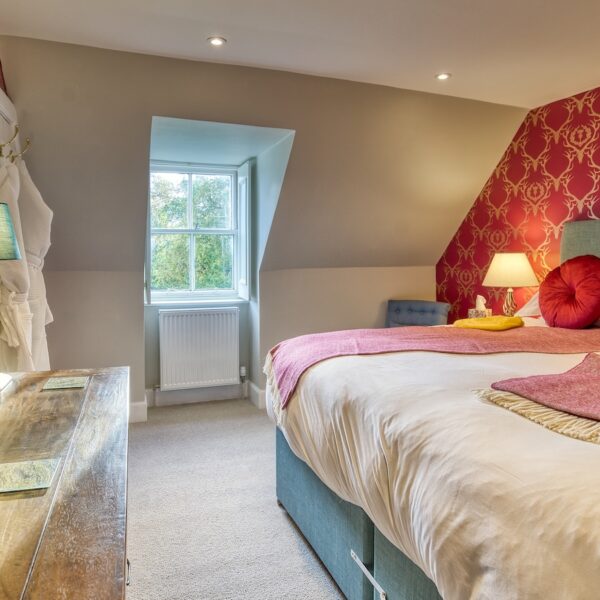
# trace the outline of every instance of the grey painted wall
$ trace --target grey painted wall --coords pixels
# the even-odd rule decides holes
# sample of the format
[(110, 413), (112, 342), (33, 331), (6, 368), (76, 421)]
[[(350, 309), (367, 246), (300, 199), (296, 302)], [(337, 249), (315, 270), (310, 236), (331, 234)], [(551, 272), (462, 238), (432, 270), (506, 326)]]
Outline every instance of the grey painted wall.
[(260, 350), (260, 281), (259, 272), (272, 223), (279, 199), (295, 135), (290, 133), (286, 138), (258, 155), (254, 165), (254, 170), (252, 220), (252, 286), (249, 310), (250, 322), (250, 379), (254, 382), (259, 382), (263, 380), (262, 369), (264, 360)]
[[(525, 114), (523, 109), (357, 83), (274, 71), (171, 59), (33, 40), (0, 36), (0, 54), (10, 92), (18, 108), (23, 131), (34, 143), (27, 159), (34, 179), (55, 214), (52, 245), (47, 262), (48, 271), (69, 271), (68, 283), (75, 291), (89, 285), (88, 272), (110, 273), (123, 284), (70, 302), (69, 315), (59, 315), (50, 332), (52, 354), (58, 360), (108, 364), (113, 361), (124, 334), (128, 338), (123, 347), (133, 368), (133, 401), (142, 399), (144, 354), (142, 288), (151, 118), (155, 115), (273, 127), (295, 130), (294, 147), (260, 269), (279, 270), (300, 267), (338, 267), (434, 264)], [(108, 328), (97, 316), (98, 303), (106, 303), (128, 329)], [(260, 304), (260, 329), (268, 326), (269, 313)], [(72, 323), (86, 323), (86, 337), (75, 332)], [(278, 291), (278, 302), (287, 303), (283, 289)], [(130, 293), (139, 284), (139, 295)]]
[(253, 219), (254, 227), (254, 256), (255, 272), (262, 262), (273, 220), (276, 211), (290, 156), (292, 151), (295, 135), (291, 132), (286, 137), (257, 156), (255, 167), (255, 198)]

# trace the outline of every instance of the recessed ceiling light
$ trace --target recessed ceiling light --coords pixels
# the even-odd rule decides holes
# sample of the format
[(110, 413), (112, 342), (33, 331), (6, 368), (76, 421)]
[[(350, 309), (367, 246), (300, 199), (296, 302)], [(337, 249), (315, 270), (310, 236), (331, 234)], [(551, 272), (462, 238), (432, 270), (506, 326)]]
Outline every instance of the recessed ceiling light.
[(212, 36), (207, 39), (207, 41), (213, 46), (218, 47), (222, 46), (227, 42), (226, 38), (225, 38), (221, 36)]
[(451, 73), (445, 72), (441, 72), (443, 73), (436, 74), (435, 78), (440, 81), (444, 81), (448, 80), (451, 76)]

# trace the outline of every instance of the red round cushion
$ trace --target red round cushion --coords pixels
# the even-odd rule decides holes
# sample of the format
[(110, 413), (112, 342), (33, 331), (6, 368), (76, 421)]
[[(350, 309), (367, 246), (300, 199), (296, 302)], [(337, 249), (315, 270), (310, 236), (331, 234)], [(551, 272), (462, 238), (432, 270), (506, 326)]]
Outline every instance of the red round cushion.
[(586, 255), (570, 259), (549, 273), (540, 286), (539, 295), (541, 313), (548, 324), (553, 327), (560, 327), (574, 329), (580, 329), (589, 326), (600, 318), (600, 258), (590, 255)]

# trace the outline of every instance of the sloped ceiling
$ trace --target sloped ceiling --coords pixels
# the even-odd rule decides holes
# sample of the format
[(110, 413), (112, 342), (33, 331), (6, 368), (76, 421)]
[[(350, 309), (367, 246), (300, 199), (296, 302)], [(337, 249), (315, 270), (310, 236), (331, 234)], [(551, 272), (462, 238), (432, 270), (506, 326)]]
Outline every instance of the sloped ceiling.
[[(599, 85), (600, 47), (597, 41), (600, 3), (592, 0), (506, 0), (499, 1), (449, 0), (257, 0), (244, 2), (229, 0), (0, 0), (0, 33), (181, 58), (257, 66), (386, 85), (520, 106), (533, 107)], [(215, 50), (205, 42), (207, 37), (218, 33), (228, 38), (227, 46)], [(433, 78), (439, 71), (452, 71), (452, 79), (442, 84)]]
[(24, 135), (32, 136), (33, 144), (28, 156), (31, 173), (55, 215), (48, 268), (56, 270), (142, 270), (144, 261), (150, 134), (153, 115), (290, 129), (297, 132), (263, 260), (263, 269), (435, 264), (523, 118), (523, 109), (379, 86), (265, 70), (163, 58), (47, 42), (0, 36), (0, 53), (8, 85), (18, 109)]
[(481, 189), (503, 150), (525, 115), (524, 110), (403, 90), (355, 85), (333, 90), (324, 95), (310, 95), (304, 99), (307, 137), (298, 131), (262, 265), (263, 270), (309, 267), (432, 265), (437, 262), (447, 243)]

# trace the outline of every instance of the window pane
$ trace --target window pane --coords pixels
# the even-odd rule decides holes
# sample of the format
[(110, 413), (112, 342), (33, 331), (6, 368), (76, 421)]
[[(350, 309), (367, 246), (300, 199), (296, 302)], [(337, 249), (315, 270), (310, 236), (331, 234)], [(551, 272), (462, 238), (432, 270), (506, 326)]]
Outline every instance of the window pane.
[(188, 190), (188, 175), (183, 173), (152, 173), (150, 189), (151, 205), (151, 227), (156, 228), (188, 228), (187, 212)]
[(190, 236), (185, 234), (154, 234), (151, 241), (151, 266), (152, 270), (151, 285), (153, 290), (183, 290), (190, 289), (189, 266), (189, 252)]
[(195, 235), (196, 253), (195, 277), (197, 290), (208, 289), (233, 289), (233, 276), (232, 272), (233, 258), (233, 236), (225, 235), (207, 235)]
[(232, 177), (227, 175), (203, 175), (197, 174), (192, 176), (194, 228), (222, 228), (229, 229), (232, 225), (232, 202), (231, 195)]

